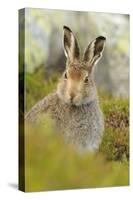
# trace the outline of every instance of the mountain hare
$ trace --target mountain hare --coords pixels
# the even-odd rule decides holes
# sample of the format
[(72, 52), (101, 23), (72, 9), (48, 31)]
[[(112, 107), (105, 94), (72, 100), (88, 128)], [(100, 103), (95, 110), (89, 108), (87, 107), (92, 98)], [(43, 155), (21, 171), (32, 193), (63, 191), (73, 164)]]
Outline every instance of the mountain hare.
[(80, 52), (77, 40), (72, 31), (68, 27), (64, 26), (63, 28), (64, 32), (64, 49), (67, 60), (66, 65), (66, 69), (61, 78), (58, 84), (56, 91), (52, 93), (45, 97), (41, 100), (27, 113), (25, 117), (26, 121), (34, 123), (39, 119), (39, 114), (44, 113), (50, 113), (51, 117), (55, 120), (57, 127), (64, 136), (66, 142), (74, 144), (77, 149), (81, 152), (87, 151), (92, 152), (97, 150), (101, 142), (104, 128), (104, 124), (103, 115), (100, 109), (97, 94), (96, 87), (93, 78), (93, 69), (94, 67), (101, 57), (104, 49), (106, 37), (100, 36), (98, 37), (89, 44), (85, 51), (84, 55), (82, 59), (80, 57)]

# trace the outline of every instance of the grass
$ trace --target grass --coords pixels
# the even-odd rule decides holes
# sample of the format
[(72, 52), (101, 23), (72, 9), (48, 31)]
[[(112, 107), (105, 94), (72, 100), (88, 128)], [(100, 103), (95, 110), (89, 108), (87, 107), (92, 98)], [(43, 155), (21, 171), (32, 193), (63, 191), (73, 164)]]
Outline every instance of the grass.
[(88, 153), (81, 155), (74, 151), (73, 147), (65, 144), (63, 138), (57, 134), (51, 128), (51, 122), (46, 119), (47, 123), (46, 127), (38, 128), (34, 128), (27, 125), (26, 130), (28, 129), (26, 136), (26, 191), (38, 191), (49, 190), (64, 189), (85, 188), (115, 186), (121, 186), (128, 185), (128, 162), (118, 162), (112, 161), (108, 162), (103, 155), (99, 153), (95, 155), (91, 155)]
[[(91, 154), (87, 153), (83, 155), (79, 155), (73, 148), (72, 146), (65, 144), (63, 138), (57, 133), (52, 120), (47, 115), (45, 118), (45, 125), (37, 127), (31, 127), (28, 123), (25, 128), (25, 139), (26, 143), (25, 147), (26, 157), (25, 165), (26, 167), (25, 171), (26, 175), (26, 191), (37, 191), (50, 190), (63, 189), (86, 188), (98, 187), (117, 186), (129, 185), (129, 106), (128, 99), (116, 98), (100, 92), (100, 99), (101, 105), (105, 118), (105, 130), (103, 140), (98, 152), (95, 154)], [(26, 111), (40, 99), (56, 88), (56, 84), (58, 79), (58, 75), (54, 75), (48, 82), (43, 80), (45, 75), (40, 68), (34, 75), (26, 75)]]

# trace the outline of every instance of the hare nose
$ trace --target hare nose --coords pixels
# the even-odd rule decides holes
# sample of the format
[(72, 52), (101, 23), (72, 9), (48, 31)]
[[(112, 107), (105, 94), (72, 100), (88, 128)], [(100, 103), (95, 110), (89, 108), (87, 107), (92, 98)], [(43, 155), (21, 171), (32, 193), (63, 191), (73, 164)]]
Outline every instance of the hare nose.
[(72, 92), (70, 95), (70, 100), (72, 101), (75, 96), (74, 92), (73, 94)]

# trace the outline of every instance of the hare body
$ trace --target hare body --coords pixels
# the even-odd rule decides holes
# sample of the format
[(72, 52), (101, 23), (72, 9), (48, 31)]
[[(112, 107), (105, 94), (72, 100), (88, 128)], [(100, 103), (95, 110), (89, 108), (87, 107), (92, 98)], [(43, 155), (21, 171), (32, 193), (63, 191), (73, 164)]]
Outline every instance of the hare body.
[(101, 142), (103, 133), (104, 125), (103, 116), (99, 106), (98, 100), (96, 99), (89, 103), (90, 104), (85, 104), (81, 106), (72, 106), (62, 102), (57, 93), (56, 92), (49, 95), (37, 103), (30, 111), (26, 116), (26, 120), (30, 121), (30, 122), (34, 123), (37, 121), (38, 117), (41, 113), (50, 113), (52, 119), (53, 118), (54, 119), (59, 130), (64, 136), (67, 143), (70, 143), (75, 145), (77, 149), (81, 152), (88, 151), (92, 152), (98, 149), (99, 145)]
[(96, 88), (93, 77), (93, 70), (94, 66), (98, 61), (101, 58), (104, 47), (105, 42), (105, 38), (101, 36), (92, 41), (89, 45), (85, 51), (83, 59), (80, 58), (80, 52), (77, 40), (72, 32), (68, 27), (64, 27), (64, 48), (67, 59), (66, 65), (66, 69), (61, 78), (58, 84), (57, 90), (47, 96), (36, 104), (26, 115), (25, 119), (33, 123), (39, 120), (39, 115), (48, 112), (55, 121), (58, 129), (64, 135), (65, 141), (69, 143), (74, 144), (79, 151), (90, 151), (92, 152), (98, 149), (99, 145), (101, 142), (104, 128), (104, 124), (103, 115), (100, 109)]

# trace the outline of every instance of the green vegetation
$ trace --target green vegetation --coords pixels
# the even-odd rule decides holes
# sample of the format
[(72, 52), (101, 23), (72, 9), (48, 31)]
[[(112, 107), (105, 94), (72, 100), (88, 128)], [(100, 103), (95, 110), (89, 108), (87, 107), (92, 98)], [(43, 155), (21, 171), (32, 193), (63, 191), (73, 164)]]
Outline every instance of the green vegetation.
[(58, 74), (53, 74), (53, 75), (50, 79), (46, 80), (46, 76), (44, 72), (44, 68), (42, 65), (40, 68), (36, 69), (35, 73), (31, 74), (26, 74), (25, 82), (26, 86), (26, 111), (30, 109), (36, 102), (48, 94), (55, 89), (56, 89), (56, 85), (58, 78)]
[(103, 152), (106, 157), (106, 159), (111, 160), (115, 160), (115, 161), (119, 160), (122, 161), (129, 160), (129, 103), (128, 99), (116, 98), (109, 96), (101, 95), (101, 100), (100, 98), (101, 104), (101, 106), (104, 113), (105, 119), (105, 131), (103, 141), (100, 147), (100, 151)]
[[(100, 97), (101, 107), (104, 113), (105, 119), (105, 131), (102, 143), (98, 152), (94, 155), (87, 153), (83, 155), (78, 154), (73, 148), (72, 146), (65, 144), (61, 135), (57, 133), (54, 127), (54, 122), (47, 116), (45, 116), (45, 125), (33, 127), (27, 124), (26, 127), (25, 139), (26, 143), (25, 147), (26, 153), (25, 174), (26, 172), (26, 191), (37, 191), (61, 189), (85, 188), (96, 187), (119, 186), (129, 185), (129, 109), (128, 99), (116, 98), (100, 92)], [(58, 79), (58, 75), (54, 75), (48, 82), (43, 80), (45, 75), (40, 67), (38, 71), (31, 75), (26, 75), (26, 111), (40, 99), (56, 88), (56, 84)]]

